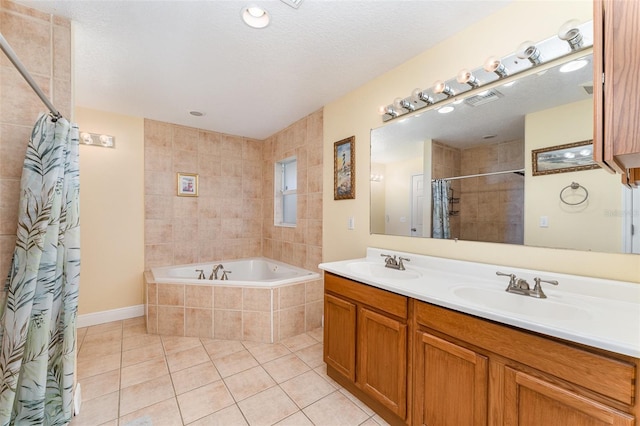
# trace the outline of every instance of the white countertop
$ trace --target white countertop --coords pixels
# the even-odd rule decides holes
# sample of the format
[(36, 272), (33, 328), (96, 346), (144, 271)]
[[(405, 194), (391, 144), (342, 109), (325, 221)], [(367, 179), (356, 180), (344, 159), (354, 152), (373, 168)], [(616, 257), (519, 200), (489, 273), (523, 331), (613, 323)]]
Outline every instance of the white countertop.
[[(601, 279), (448, 259), (374, 248), (367, 248), (367, 257), (319, 264), (320, 269), (376, 287), (443, 307), (539, 333), (634, 357), (640, 358), (640, 284), (636, 283)], [(533, 287), (534, 277), (559, 281), (559, 286), (541, 283), (547, 298), (541, 299), (504, 292), (510, 278), (496, 275), (496, 271), (515, 274), (519, 278), (524, 278)], [(406, 271), (398, 271), (384, 267), (382, 253), (410, 258), (409, 262), (404, 263)]]

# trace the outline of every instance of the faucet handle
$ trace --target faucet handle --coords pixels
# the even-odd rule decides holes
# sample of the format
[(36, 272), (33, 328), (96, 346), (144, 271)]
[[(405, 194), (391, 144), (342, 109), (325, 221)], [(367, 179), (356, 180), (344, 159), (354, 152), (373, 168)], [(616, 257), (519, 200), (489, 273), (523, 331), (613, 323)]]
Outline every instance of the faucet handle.
[(396, 255), (393, 255), (381, 254), (381, 257), (385, 257), (385, 263), (390, 264), (397, 264)]
[(496, 275), (501, 276), (506, 276), (510, 278), (509, 284), (510, 286), (514, 286), (516, 283), (516, 275), (511, 273), (511, 274), (504, 273), (499, 271), (496, 271)]
[(408, 258), (399, 257), (398, 265), (400, 270), (405, 270), (405, 268), (403, 264), (403, 261), (410, 261), (410, 259)]
[(223, 270), (223, 274), (222, 275), (221, 280), (228, 280), (228, 278), (227, 274), (232, 273), (232, 271), (227, 270)]
[(205, 279), (204, 270), (202, 269), (196, 269), (195, 272), (199, 272), (198, 279)]
[(557, 286), (559, 284), (557, 280), (543, 280), (539, 277), (535, 277), (534, 279), (535, 285), (532, 291), (532, 292), (531, 296), (539, 298), (545, 298), (547, 297), (543, 291), (541, 286), (541, 282), (543, 282)]

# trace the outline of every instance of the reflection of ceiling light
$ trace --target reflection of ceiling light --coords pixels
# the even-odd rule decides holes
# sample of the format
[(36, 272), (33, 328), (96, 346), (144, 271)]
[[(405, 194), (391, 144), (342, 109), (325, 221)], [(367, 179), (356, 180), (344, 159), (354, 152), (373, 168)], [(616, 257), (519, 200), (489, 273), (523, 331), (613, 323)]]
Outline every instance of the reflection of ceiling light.
[(514, 85), (515, 83), (516, 85), (516, 80), (514, 80), (510, 82), (504, 84), (503, 87), (510, 87)]
[(438, 109), (438, 112), (442, 114), (450, 113), (451, 112), (454, 110), (454, 107), (450, 106), (445, 106), (443, 107)]
[(583, 149), (580, 151), (580, 155), (585, 156), (590, 156), (592, 154), (592, 150), (587, 148), (588, 149)]
[(564, 155), (564, 157), (570, 159), (575, 158), (575, 154), (572, 152), (566, 152)]
[(258, 29), (268, 27), (270, 20), (269, 14), (263, 9), (257, 6), (253, 5), (242, 8), (241, 14), (243, 21), (248, 25), (253, 28), (257, 28)]
[(563, 73), (566, 73), (575, 71), (580, 69), (584, 67), (588, 64), (588, 60), (580, 59), (582, 60), (577, 60), (569, 62), (560, 67), (559, 71)]
[(451, 103), (454, 105), (458, 105), (462, 103), (463, 101), (464, 103), (464, 97), (463, 99), (459, 99)]

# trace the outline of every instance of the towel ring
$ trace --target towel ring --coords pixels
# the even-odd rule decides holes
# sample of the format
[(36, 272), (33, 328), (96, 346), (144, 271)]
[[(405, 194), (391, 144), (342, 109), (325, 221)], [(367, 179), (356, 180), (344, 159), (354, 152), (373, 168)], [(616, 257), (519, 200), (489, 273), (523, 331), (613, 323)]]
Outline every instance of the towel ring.
[[(563, 188), (560, 192), (559, 196), (561, 201), (566, 204), (569, 205), (578, 205), (584, 203), (588, 198), (588, 191), (585, 187), (581, 185), (576, 182), (572, 182), (571, 184)], [(567, 189), (569, 189), (576, 190), (581, 188), (584, 192), (584, 195), (582, 200), (573, 203), (569, 202), (564, 199), (565, 194), (564, 194)]]

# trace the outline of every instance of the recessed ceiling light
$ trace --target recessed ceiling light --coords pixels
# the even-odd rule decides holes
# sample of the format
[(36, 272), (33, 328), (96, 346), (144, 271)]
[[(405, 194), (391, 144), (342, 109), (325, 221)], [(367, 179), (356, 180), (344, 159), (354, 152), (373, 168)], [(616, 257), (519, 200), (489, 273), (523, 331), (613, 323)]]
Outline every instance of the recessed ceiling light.
[(242, 8), (241, 14), (243, 21), (250, 27), (259, 29), (267, 27), (269, 25), (270, 19), (269, 15), (266, 10), (254, 5), (253, 5)]
[(587, 65), (588, 61), (586, 60), (576, 60), (567, 63), (560, 68), (559, 71), (565, 73), (572, 72), (580, 69)]
[(452, 112), (454, 109), (454, 107), (450, 106), (445, 106), (439, 109), (438, 110), (439, 113), (444, 114)]

